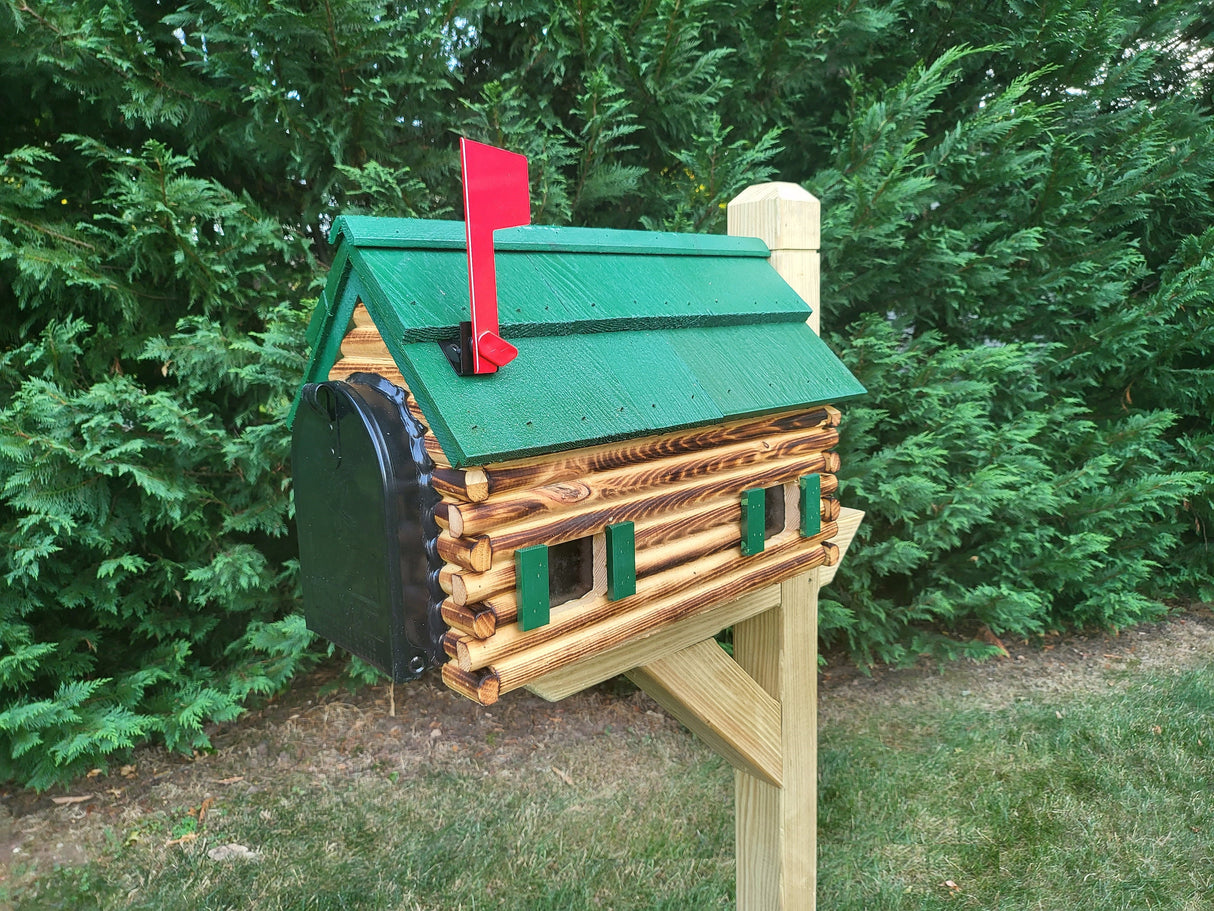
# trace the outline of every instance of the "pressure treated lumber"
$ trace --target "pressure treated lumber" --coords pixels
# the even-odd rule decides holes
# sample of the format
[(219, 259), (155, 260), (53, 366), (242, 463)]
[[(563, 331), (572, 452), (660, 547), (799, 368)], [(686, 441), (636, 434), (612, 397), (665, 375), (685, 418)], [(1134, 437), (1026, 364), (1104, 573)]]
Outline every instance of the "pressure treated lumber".
[(747, 188), (727, 205), (727, 230), (730, 235), (756, 237), (764, 241), (771, 252), (769, 262), (808, 305), (807, 321), (815, 334), (820, 334), (820, 256), (820, 202), (799, 185), (785, 182), (773, 182)]
[[(777, 788), (744, 772), (735, 772), (736, 891), (738, 911), (814, 911), (816, 904), (817, 735), (816, 730), (817, 650), (817, 606), (820, 569), (781, 583), (781, 606), (734, 626), (734, 646), (736, 663), (781, 704), (782, 788)], [(815, 334), (819, 332), (819, 280), (820, 202), (796, 183), (772, 183), (748, 188), (727, 206), (728, 233), (761, 237), (771, 251), (770, 263), (813, 309), (807, 321)], [(837, 547), (830, 559), (839, 560)]]
[(779, 788), (783, 774), (780, 705), (734, 662), (714, 639), (706, 639), (681, 651), (627, 672), (627, 677), (737, 769)]
[(610, 615), (595, 623), (577, 628), (576, 635), (539, 641), (496, 658), (491, 666), (500, 681), (502, 694), (524, 686), (546, 673), (569, 665), (586, 655), (615, 646), (658, 629), (666, 624), (742, 594), (751, 587), (767, 585), (801, 571), (807, 571), (821, 565), (825, 557), (820, 546), (771, 552), (753, 559), (764, 562), (761, 568), (747, 566), (722, 575), (711, 585), (696, 586), (689, 590), (684, 588), (656, 602), (650, 602), (636, 609)]
[(632, 669), (653, 662), (715, 635), (723, 629), (771, 609), (779, 604), (779, 585), (771, 585), (673, 622), (647, 635), (584, 657), (564, 667), (547, 673), (527, 684), (527, 688), (547, 701), (557, 701)]
[(734, 659), (763, 689), (779, 702), (781, 714), (782, 787), (777, 788), (744, 772), (735, 772), (737, 877), (738, 908), (810, 911), (815, 907), (816, 863), (817, 639), (817, 571), (781, 583), (781, 606), (734, 626)]
[(825, 586), (832, 582), (838, 570), (838, 566), (855, 536), (859, 526), (865, 514), (863, 511), (847, 508), (842, 508), (839, 513), (838, 526), (838, 532), (831, 537), (831, 543), (836, 547), (838, 554), (833, 564), (829, 564), (820, 571), (820, 585)]

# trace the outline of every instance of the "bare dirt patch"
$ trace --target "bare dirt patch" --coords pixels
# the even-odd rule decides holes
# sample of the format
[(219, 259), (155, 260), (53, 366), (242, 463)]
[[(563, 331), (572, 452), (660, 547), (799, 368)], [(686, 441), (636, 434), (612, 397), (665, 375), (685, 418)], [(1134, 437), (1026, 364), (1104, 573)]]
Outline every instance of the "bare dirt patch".
[(925, 662), (911, 668), (875, 668), (867, 676), (848, 664), (826, 668), (820, 683), (819, 716), (826, 723), (858, 712), (880, 709), (909, 709), (919, 705), (945, 702), (969, 708), (996, 709), (1026, 698), (1052, 698), (1096, 693), (1140, 673), (1178, 671), (1214, 658), (1214, 612), (1209, 605), (1194, 605), (1163, 620), (1117, 633), (1054, 634), (1037, 641), (1003, 641), (1008, 656), (981, 663), (959, 662), (941, 667)]
[[(446, 690), (434, 675), (411, 685), (366, 687), (352, 693), (335, 686), (336, 669), (329, 666), (301, 680), (289, 691), (231, 725), (212, 730), (213, 751), (188, 758), (150, 747), (137, 751), (131, 763), (79, 782), (72, 788), (40, 795), (16, 789), (0, 791), (0, 884), (19, 885), (55, 866), (81, 864), (135, 840), (171, 843), (205, 827), (208, 807), (243, 799), (261, 790), (342, 783), (368, 775), (404, 778), (445, 770), (464, 775), (541, 775), (568, 782), (571, 773), (609, 781), (632, 777), (627, 755), (637, 736), (660, 742), (662, 749), (687, 757), (704, 748), (646, 696), (622, 681), (606, 684), (552, 705), (526, 693), (509, 694), (496, 706), (484, 709)], [(1051, 636), (1038, 643), (1004, 642), (1009, 657), (981, 664), (924, 665), (905, 669), (875, 668), (867, 675), (840, 661), (827, 666), (821, 677), (820, 716), (824, 726), (867, 712), (904, 712), (943, 701), (968, 708), (998, 708), (1026, 698), (1056, 700), (1127, 684), (1139, 673), (1177, 671), (1214, 657), (1214, 612), (1208, 604), (1180, 611), (1164, 621), (1116, 634)], [(561, 769), (559, 756), (590, 755), (602, 768)]]

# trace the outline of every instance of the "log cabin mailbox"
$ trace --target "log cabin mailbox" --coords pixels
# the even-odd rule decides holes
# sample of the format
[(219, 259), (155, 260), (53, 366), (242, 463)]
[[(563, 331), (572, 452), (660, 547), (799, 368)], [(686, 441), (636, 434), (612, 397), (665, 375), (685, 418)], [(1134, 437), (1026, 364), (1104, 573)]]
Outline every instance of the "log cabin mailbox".
[[(404, 681), (438, 665), (448, 687), (485, 705), (522, 686), (553, 700), (625, 671), (674, 711), (690, 697), (660, 672), (661, 662), (686, 651), (705, 661), (707, 707), (690, 710), (701, 719), (719, 712), (745, 717), (692, 725), (737, 766), (773, 786), (782, 784), (779, 704), (740, 708), (728, 702), (729, 657), (710, 641), (714, 633), (780, 606), (780, 584), (837, 561), (840, 507), (835, 497), (839, 412), (832, 406), (865, 391), (807, 324), (808, 305), (773, 267), (769, 246), (757, 238), (528, 226), (493, 229), (530, 220), (518, 214), (491, 216), (488, 229), (452, 222), (347, 216), (334, 223), (335, 260), (308, 332), (312, 355), (293, 413), (293, 469), (305, 612), (310, 628)], [(496, 313), (470, 327), (486, 304), (475, 270), (496, 272)], [(774, 711), (776, 732), (720, 731), (720, 727), (766, 725)], [(477, 335), (488, 341), (486, 363), (475, 363)], [(816, 672), (814, 641), (801, 662)], [(465, 198), (470, 222), (477, 200)]]

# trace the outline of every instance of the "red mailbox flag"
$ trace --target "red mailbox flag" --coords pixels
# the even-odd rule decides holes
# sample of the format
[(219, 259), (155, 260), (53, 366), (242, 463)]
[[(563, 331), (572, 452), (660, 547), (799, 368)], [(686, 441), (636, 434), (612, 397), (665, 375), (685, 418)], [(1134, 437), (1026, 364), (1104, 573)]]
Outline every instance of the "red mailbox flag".
[(460, 142), (471, 306), (471, 347), (473, 372), (477, 374), (494, 372), (517, 356), (517, 349), (498, 335), (499, 329), (493, 244), (493, 233), (496, 229), (530, 224), (530, 216), (527, 159), (522, 155), (461, 138)]

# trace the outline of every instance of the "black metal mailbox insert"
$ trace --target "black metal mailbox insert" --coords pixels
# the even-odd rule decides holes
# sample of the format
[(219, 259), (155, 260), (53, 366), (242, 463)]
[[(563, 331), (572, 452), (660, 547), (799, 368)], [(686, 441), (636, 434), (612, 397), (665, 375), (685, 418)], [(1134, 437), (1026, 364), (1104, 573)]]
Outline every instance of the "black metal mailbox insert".
[(293, 429), (292, 468), (305, 616), (308, 628), (385, 671), (398, 683), (413, 679), (443, 661), (441, 605), (444, 596), (437, 579), (442, 562), (437, 553), (438, 528), (433, 515), (440, 498), (430, 483), (434, 466), (423, 446), (423, 427), (407, 410), (403, 391), (375, 374), (353, 374), (348, 382), (332, 381), (305, 385)]

